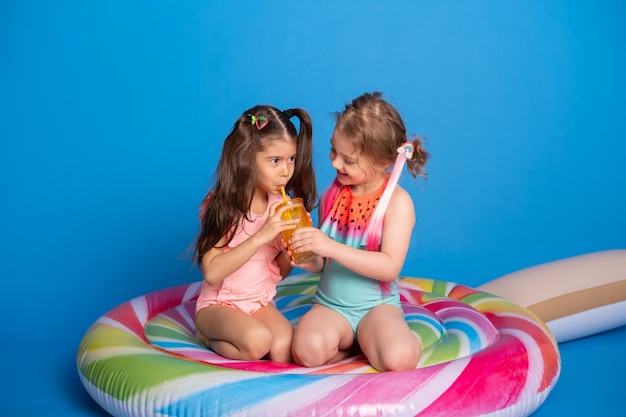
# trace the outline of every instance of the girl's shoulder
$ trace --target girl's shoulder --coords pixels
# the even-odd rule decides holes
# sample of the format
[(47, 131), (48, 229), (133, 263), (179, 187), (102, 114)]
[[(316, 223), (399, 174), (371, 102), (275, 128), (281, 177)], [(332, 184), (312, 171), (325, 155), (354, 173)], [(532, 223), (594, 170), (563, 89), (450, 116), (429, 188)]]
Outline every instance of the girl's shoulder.
[(338, 181), (335, 179), (329, 188), (322, 192), (320, 199), (320, 210), (319, 212), (324, 219), (331, 209), (334, 202), (337, 198), (341, 187)]
[(388, 210), (404, 210), (409, 209), (412, 211), (414, 210), (414, 206), (412, 198), (410, 194), (403, 188), (399, 185), (397, 185), (390, 199), (389, 203)]
[(396, 185), (394, 192), (392, 195), (392, 198), (399, 196), (402, 198), (411, 198), (411, 197), (408, 191), (405, 190), (402, 186), (398, 185)]

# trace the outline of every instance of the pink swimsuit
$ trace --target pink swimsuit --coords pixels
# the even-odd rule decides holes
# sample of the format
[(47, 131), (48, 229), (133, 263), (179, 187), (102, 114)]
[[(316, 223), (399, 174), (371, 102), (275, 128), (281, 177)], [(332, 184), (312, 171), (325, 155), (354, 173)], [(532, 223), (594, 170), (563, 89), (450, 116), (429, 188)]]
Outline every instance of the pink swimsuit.
[[(271, 303), (276, 293), (276, 284), (282, 280), (278, 264), (275, 259), (281, 250), (278, 242), (274, 240), (260, 248), (245, 264), (218, 284), (210, 285), (206, 281), (202, 281), (202, 288), (196, 304), (196, 312), (212, 304), (231, 306), (251, 315), (261, 307)], [(227, 251), (239, 245), (263, 227), (269, 213), (269, 208), (275, 201), (280, 200), (282, 196), (269, 194), (266, 211), (262, 215), (248, 214), (252, 221), (248, 221), (243, 217), (240, 223), (237, 232), (233, 239), (225, 249)]]

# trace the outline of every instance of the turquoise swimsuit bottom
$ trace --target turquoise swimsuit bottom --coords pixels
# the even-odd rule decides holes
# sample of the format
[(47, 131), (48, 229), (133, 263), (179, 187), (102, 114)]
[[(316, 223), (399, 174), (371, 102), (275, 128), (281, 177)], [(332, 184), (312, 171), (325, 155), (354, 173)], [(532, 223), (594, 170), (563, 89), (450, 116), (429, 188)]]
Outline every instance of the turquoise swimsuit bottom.
[(332, 260), (324, 268), (313, 302), (327, 307), (339, 313), (349, 322), (355, 335), (359, 324), (363, 317), (376, 306), (382, 304), (388, 304), (396, 306), (401, 309), (400, 301), (395, 280), (391, 285), (391, 292), (382, 295), (381, 282), (359, 275)]

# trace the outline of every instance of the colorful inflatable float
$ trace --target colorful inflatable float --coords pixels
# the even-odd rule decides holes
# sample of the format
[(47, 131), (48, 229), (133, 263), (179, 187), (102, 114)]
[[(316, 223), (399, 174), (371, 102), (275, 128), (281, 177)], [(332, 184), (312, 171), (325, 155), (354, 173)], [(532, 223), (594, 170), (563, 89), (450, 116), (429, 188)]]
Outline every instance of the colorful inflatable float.
[[(362, 356), (315, 369), (265, 361), (247, 362), (228, 360), (206, 349), (195, 337), (194, 309), (200, 283), (193, 283), (163, 290), (133, 299), (113, 309), (97, 320), (86, 332), (78, 350), (77, 365), (82, 383), (97, 403), (114, 416), (448, 416), (528, 416), (542, 404), (558, 380), (561, 367), (558, 346), (548, 327), (529, 310), (501, 296), (453, 283), (404, 276), (398, 281), (407, 323), (422, 342), (423, 354), (416, 370), (404, 372), (376, 372)], [(294, 325), (309, 307), (319, 276), (303, 274), (288, 277), (279, 286), (275, 303)]]

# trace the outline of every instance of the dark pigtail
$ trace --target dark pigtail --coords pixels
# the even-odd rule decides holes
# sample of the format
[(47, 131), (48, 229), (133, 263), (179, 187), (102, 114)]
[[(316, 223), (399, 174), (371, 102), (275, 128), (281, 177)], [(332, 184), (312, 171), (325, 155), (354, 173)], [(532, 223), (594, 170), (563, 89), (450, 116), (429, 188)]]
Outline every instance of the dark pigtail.
[(306, 209), (310, 211), (316, 206), (317, 200), (317, 192), (315, 176), (313, 164), (313, 146), (312, 142), (313, 138), (313, 132), (312, 123), (309, 115), (304, 109), (297, 108), (282, 111), (289, 120), (294, 116), (298, 118), (300, 123), (297, 141), (298, 143), (296, 164), (293, 176), (288, 186), (293, 190), (294, 196), (303, 198)]

